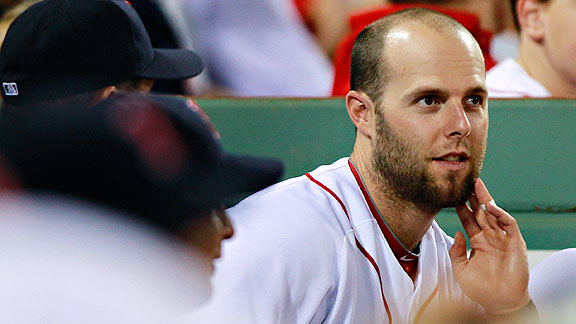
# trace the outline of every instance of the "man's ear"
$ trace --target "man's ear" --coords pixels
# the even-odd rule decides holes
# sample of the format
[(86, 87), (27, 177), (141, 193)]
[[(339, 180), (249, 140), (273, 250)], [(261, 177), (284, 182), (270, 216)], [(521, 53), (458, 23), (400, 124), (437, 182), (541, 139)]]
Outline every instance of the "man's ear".
[(544, 40), (545, 22), (545, 12), (547, 4), (538, 0), (518, 0), (516, 4), (518, 19), (522, 32), (531, 38), (535, 43), (540, 43)]
[(103, 100), (114, 95), (118, 92), (118, 88), (117, 90), (116, 86), (108, 86), (103, 89), (101, 97), (101, 100)]
[(346, 98), (346, 105), (349, 116), (359, 133), (370, 138), (374, 138), (375, 105), (368, 95), (363, 92), (352, 90), (347, 93)]

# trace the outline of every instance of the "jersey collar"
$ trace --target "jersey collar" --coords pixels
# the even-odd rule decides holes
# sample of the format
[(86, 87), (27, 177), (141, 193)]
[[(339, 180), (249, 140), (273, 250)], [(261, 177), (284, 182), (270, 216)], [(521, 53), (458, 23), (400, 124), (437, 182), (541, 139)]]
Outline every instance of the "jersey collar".
[(405, 248), (401, 242), (396, 237), (390, 229), (381, 215), (368, 192), (360, 175), (356, 168), (349, 158), (348, 164), (353, 175), (362, 193), (372, 215), (376, 221), (383, 235), (399, 263), (407, 274), (413, 274), (417, 269), (418, 260), (420, 255), (412, 252)]

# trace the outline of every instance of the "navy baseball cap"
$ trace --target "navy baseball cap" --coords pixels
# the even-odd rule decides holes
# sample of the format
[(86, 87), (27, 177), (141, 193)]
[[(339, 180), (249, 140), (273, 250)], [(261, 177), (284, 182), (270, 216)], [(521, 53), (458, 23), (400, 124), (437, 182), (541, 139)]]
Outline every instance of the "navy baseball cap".
[(44, 0), (30, 7), (14, 20), (7, 33), (0, 52), (0, 81), (2, 85), (2, 95), (5, 103), (11, 105), (33, 104), (44, 101), (58, 99), (95, 90), (136, 78), (159, 80), (173, 80), (184, 79), (198, 75), (205, 67), (198, 55), (192, 51), (181, 49), (156, 49), (152, 47), (150, 39), (140, 18), (128, 1), (118, 0)]
[(92, 201), (131, 213), (156, 226), (171, 232), (176, 231), (195, 215), (221, 206), (223, 200), (238, 194), (260, 190), (278, 181), (284, 171), (280, 160), (227, 153), (223, 148), (214, 129), (194, 102), (184, 98), (153, 96), (133, 93), (116, 95), (92, 107), (74, 107), (58, 109), (25, 110), (13, 115), (3, 115), (0, 125), (0, 154), (19, 180), (23, 190), (47, 191)]

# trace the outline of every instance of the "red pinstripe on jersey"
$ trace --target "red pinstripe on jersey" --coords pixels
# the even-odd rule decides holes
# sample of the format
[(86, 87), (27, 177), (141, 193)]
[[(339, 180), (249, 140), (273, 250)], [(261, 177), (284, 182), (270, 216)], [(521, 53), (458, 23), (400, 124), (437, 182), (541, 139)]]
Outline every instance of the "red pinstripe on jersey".
[[(356, 180), (358, 185), (362, 192), (372, 214), (372, 215), (376, 220), (385, 238), (401, 266), (410, 276), (415, 275), (417, 271), (418, 259), (419, 255), (416, 255), (406, 249), (397, 239), (386, 224), (370, 197), (366, 189), (358, 172), (350, 159), (348, 163), (351, 170)], [(425, 310), (437, 294), (439, 288), (438, 283), (435, 289), (422, 306), (416, 316), (414, 323), (418, 323), (420, 320)], [(415, 259), (409, 261), (404, 261), (402, 258), (410, 257)]]
[[(412, 253), (405, 248), (396, 238), (385, 223), (372, 201), (363, 183), (357, 170), (349, 159), (348, 164), (366, 201), (373, 216), (376, 220), (384, 236), (391, 248), (398, 261), (406, 272), (410, 275), (412, 271), (417, 272), (418, 256)], [(354, 233), (355, 241), (356, 245), (361, 252), (369, 261), (378, 275), (382, 299), (388, 316), (388, 323), (392, 323), (392, 316), (388, 304), (384, 295), (380, 270), (374, 259), (369, 253), (361, 244)], [(349, 221), (350, 219), (347, 209), (342, 200), (329, 188), (317, 180), (308, 173), (306, 175), (311, 181), (330, 194), (340, 205), (344, 211)], [(438, 293), (439, 288), (438, 283), (435, 289), (422, 305), (415, 318), (414, 323), (419, 323), (426, 309)], [(403, 261), (399, 259), (403, 256), (411, 256), (415, 260), (407, 261)]]
[[(376, 272), (378, 276), (379, 280), (381, 294), (384, 306), (386, 310), (388, 318), (388, 323), (392, 323), (392, 318), (390, 310), (383, 291), (381, 275), (380, 270), (374, 259), (368, 252), (360, 243), (354, 233), (355, 242), (357, 247), (362, 253), (369, 261), (372, 265)], [(344, 204), (340, 198), (330, 189), (326, 186), (314, 178), (308, 173), (305, 175), (314, 183), (330, 194), (340, 205), (344, 211), (349, 221), (350, 221), (350, 217)]]

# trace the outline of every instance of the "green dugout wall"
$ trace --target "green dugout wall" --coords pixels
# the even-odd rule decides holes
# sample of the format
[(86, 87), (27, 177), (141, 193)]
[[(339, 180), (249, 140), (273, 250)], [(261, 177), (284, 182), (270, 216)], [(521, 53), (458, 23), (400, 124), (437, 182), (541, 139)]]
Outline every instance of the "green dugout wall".
[[(490, 124), (487, 154), (481, 176), (498, 204), (508, 210), (518, 221), (530, 249), (558, 249), (576, 246), (576, 100), (545, 100), (524, 99), (520, 100), (491, 100), (489, 104)], [(202, 106), (220, 132), (224, 145), (229, 151), (281, 158), (286, 166), (286, 178), (301, 175), (322, 164), (329, 164), (341, 157), (348, 156), (352, 149), (355, 132), (346, 112), (343, 98), (314, 99), (253, 98), (249, 99), (197, 99), (198, 103)], [(449, 235), (453, 235), (461, 226), (453, 209), (441, 212), (437, 220)]]

